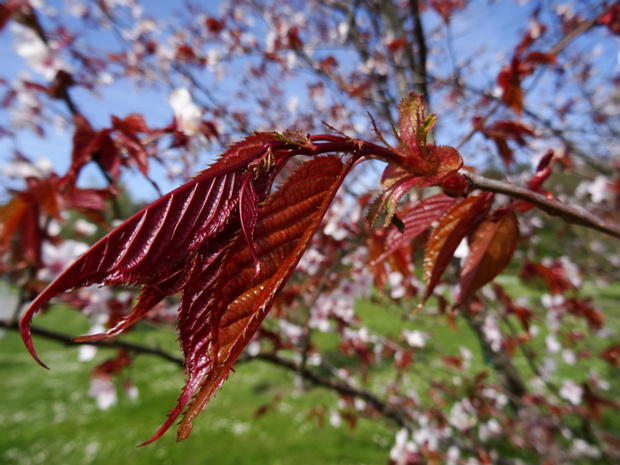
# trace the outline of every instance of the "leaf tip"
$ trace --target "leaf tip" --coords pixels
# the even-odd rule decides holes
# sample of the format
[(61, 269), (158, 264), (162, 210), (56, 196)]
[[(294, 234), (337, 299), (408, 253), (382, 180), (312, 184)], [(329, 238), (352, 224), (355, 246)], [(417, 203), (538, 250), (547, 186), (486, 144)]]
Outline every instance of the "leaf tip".
[(42, 362), (39, 358), (33, 345), (31, 332), (30, 325), (31, 318), (27, 313), (20, 322), (19, 327), (20, 333), (23, 341), (28, 351), (33, 358), (38, 364), (44, 368), (49, 370), (49, 367)]

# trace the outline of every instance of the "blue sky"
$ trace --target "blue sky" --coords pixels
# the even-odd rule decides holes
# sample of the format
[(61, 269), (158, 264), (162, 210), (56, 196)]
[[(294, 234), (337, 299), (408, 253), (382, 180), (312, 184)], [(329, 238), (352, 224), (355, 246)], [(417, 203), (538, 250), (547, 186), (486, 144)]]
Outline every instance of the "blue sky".
[[(494, 85), (494, 81), (501, 67), (509, 61), (512, 51), (526, 30), (529, 13), (537, 2), (524, 8), (513, 1), (505, 1), (495, 4), (485, 0), (476, 0), (456, 16), (451, 26), (455, 54), (461, 60), (473, 57), (479, 47), (484, 46), (489, 51), (482, 71), (469, 80), (469, 84), (479, 85), (480, 89)], [(99, 97), (79, 87), (71, 88), (71, 95), (96, 129), (110, 126), (110, 114), (122, 117), (132, 113), (142, 113), (151, 127), (160, 127), (169, 124), (172, 119), (172, 110), (167, 101), (170, 89), (162, 86), (140, 89), (124, 80), (99, 89)], [(19, 131), (15, 139), (0, 138), (0, 166), (7, 162), (15, 148), (35, 160), (42, 156), (52, 160), (55, 171), (62, 174), (69, 167), (71, 146), (71, 130), (60, 133), (50, 126), (45, 139), (41, 139), (29, 131)], [(19, 72), (27, 70), (26, 62), (14, 53), (12, 35), (8, 27), (0, 35), (0, 55), (3, 61), (0, 76), (10, 82), (15, 80)], [(449, 113), (439, 115), (439, 134), (443, 144), (456, 144), (469, 127), (466, 123), (454, 121)], [(180, 2), (161, 2), (153, 0), (142, 1), (146, 14), (173, 21), (177, 14), (186, 15), (181, 9)], [(157, 195), (152, 186), (138, 175), (123, 178), (133, 197), (139, 200), (151, 200)], [(608, 60), (601, 58), (601, 67), (612, 73), (617, 67), (617, 48), (612, 41), (607, 41), (601, 57), (614, 57)], [(177, 186), (168, 182), (162, 169), (157, 163), (151, 163), (151, 175), (158, 183), (164, 192)], [(110, 35), (88, 30), (85, 36), (96, 45), (101, 45), (110, 40)], [(95, 168), (85, 171), (83, 178), (83, 184), (104, 183), (101, 176)], [(423, 17), (426, 32), (438, 23), (438, 17), (429, 13)], [(549, 80), (537, 83), (540, 92), (553, 92), (553, 82)], [(441, 75), (452, 65), (446, 60), (435, 65)], [(55, 0), (46, 2), (63, 13), (63, 1)], [(6, 125), (8, 120), (6, 112), (0, 112), (0, 125)], [(219, 2), (207, 2), (213, 14), (217, 12)], [(53, 102), (63, 113), (68, 114), (61, 102)], [(587, 41), (571, 46), (588, 47)], [(112, 41), (105, 47), (114, 49), (117, 45)], [(40, 77), (31, 72), (32, 79), (41, 82)], [(212, 155), (220, 151), (222, 147), (214, 147)], [(226, 94), (226, 85), (218, 89)], [(68, 20), (69, 25), (76, 24), (76, 20)], [(292, 94), (293, 86), (287, 90)]]

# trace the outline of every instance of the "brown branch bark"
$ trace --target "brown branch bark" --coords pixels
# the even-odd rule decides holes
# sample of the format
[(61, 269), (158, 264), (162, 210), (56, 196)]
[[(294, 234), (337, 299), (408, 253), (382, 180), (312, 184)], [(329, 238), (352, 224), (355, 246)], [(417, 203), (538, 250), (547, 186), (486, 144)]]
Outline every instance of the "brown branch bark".
[(581, 225), (599, 231), (616, 238), (620, 239), (620, 225), (606, 221), (599, 217), (587, 211), (577, 207), (570, 206), (559, 201), (550, 199), (529, 189), (505, 182), (490, 179), (464, 170), (459, 171), (468, 179), (471, 188), (480, 190), (508, 195), (513, 198), (522, 200), (532, 204), (552, 215), (560, 217), (567, 223)]
[(416, 82), (415, 81), (416, 90), (424, 95), (424, 98), (427, 111), (430, 113), (430, 101), (428, 96), (427, 75), (427, 67), (426, 63), (427, 55), (427, 48), (420, 13), (419, 0), (410, 0), (409, 3), (411, 13), (414, 19), (414, 27), (415, 25), (414, 35), (418, 51), (418, 61), (419, 65), (415, 66), (413, 70), (415, 74)]

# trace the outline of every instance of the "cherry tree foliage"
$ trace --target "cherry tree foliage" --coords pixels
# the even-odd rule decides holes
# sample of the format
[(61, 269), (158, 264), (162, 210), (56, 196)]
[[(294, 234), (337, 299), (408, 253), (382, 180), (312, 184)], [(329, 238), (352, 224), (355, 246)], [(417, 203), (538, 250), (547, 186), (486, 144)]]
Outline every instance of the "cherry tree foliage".
[[(382, 422), (394, 432), (385, 460), (395, 464), (562, 463), (614, 463), (620, 460), (620, 436), (612, 429), (618, 418), (620, 331), (614, 324), (615, 303), (598, 297), (620, 277), (620, 150), (616, 142), (620, 129), (620, 7), (612, 1), (559, 2), (470, 0), (337, 1), (223, 0), (219, 2), (180, 2), (154, 10), (136, 0), (9, 0), (0, 4), (0, 38), (11, 43), (15, 68), (0, 76), (0, 135), (4, 149), (0, 201), (0, 268), (4, 282), (19, 291), (13, 312), (2, 311), (2, 327), (20, 331), (27, 349), (42, 366), (35, 348), (38, 336), (80, 344), (79, 360), (90, 362), (98, 345), (117, 352), (92, 369), (91, 385), (83, 387), (101, 409), (113, 409), (120, 389), (133, 399), (139, 391), (124, 374), (137, 356), (155, 355), (151, 363), (181, 363), (187, 376), (177, 403), (147, 445), (180, 421), (176, 438), (187, 439), (198, 416), (225, 380), (234, 384), (234, 364), (264, 360), (337, 394), (338, 401), (315, 412), (321, 426), (326, 415), (332, 427), (354, 426), (360, 417)], [(54, 334), (37, 327), (35, 314), (63, 301), (91, 319), (89, 336)], [(122, 334), (145, 320), (177, 328), (182, 357), (123, 341)], [(360, 317), (360, 305), (370, 305), (400, 320), (397, 333), (381, 331)], [(55, 134), (63, 134), (68, 145), (54, 162), (20, 149), (26, 136), (53, 152)], [(151, 192), (150, 203), (132, 216), (122, 213), (122, 196), (136, 184)], [(160, 95), (160, 100), (119, 107), (104, 103), (129, 88), (138, 95)], [(337, 338), (339, 357), (323, 351), (316, 339), (327, 333)]]

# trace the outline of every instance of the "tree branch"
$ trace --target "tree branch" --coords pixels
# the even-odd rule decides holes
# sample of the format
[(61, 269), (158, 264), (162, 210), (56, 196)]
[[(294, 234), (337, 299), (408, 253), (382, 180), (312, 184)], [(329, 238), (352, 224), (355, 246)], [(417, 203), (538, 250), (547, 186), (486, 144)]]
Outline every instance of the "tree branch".
[(410, 0), (409, 4), (411, 13), (414, 17), (415, 29), (414, 31), (416, 44), (418, 48), (418, 58), (419, 66), (415, 66), (413, 70), (416, 75), (416, 80), (415, 84), (416, 88), (419, 92), (423, 93), (427, 110), (430, 114), (430, 103), (428, 95), (427, 80), (427, 68), (426, 64), (427, 52), (426, 40), (424, 34), (421, 18), (419, 4), (418, 0)]
[[(183, 359), (155, 347), (150, 347), (117, 339), (110, 339), (101, 341), (81, 342), (74, 341), (72, 337), (68, 335), (44, 328), (36, 326), (30, 326), (31, 333), (59, 342), (68, 346), (74, 346), (87, 345), (108, 348), (122, 348), (138, 354), (146, 354), (155, 356), (184, 367), (184, 363)], [(19, 326), (17, 322), (10, 323), (4, 321), (0, 321), (0, 327), (10, 330), (19, 331)]]
[(470, 187), (484, 191), (498, 193), (507, 195), (513, 198), (522, 200), (532, 204), (552, 215), (558, 216), (568, 223), (584, 226), (599, 231), (616, 238), (620, 239), (620, 225), (608, 222), (597, 216), (587, 211), (580, 208), (567, 205), (557, 200), (550, 199), (545, 196), (530, 190), (526, 188), (500, 181), (489, 179), (462, 169), (460, 173), (468, 179)]
[(372, 393), (361, 388), (354, 387), (349, 384), (342, 381), (326, 377), (304, 366), (299, 365), (294, 362), (283, 358), (274, 353), (260, 353), (256, 356), (242, 355), (237, 361), (237, 363), (250, 361), (255, 359), (259, 359), (285, 368), (299, 374), (304, 378), (316, 385), (331, 389), (342, 395), (358, 397), (364, 400), (375, 408), (383, 416), (395, 422), (401, 427), (405, 427), (411, 429), (410, 424), (404, 413), (400, 410), (392, 407), (386, 402), (382, 400)]

